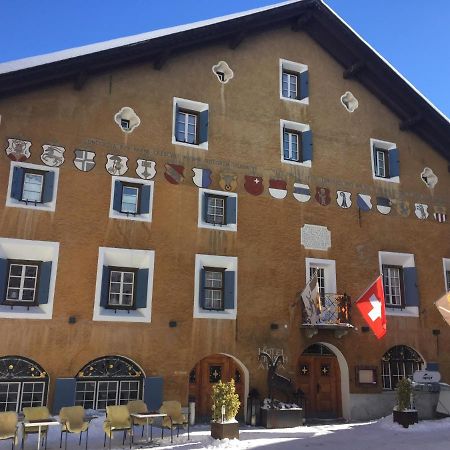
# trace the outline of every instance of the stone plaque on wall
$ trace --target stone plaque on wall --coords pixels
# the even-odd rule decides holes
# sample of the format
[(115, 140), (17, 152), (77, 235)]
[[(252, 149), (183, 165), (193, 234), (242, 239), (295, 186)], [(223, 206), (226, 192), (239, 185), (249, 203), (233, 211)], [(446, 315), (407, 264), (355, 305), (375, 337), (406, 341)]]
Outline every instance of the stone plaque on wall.
[(324, 226), (305, 224), (301, 229), (301, 243), (306, 249), (319, 250), (327, 251), (331, 246), (331, 232)]

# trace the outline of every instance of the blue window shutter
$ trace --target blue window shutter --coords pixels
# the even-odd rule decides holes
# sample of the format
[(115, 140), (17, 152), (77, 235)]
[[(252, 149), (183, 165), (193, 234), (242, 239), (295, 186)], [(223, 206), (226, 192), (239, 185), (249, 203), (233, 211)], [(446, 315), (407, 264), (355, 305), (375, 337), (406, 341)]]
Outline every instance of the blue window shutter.
[(55, 173), (52, 171), (50, 171), (45, 173), (44, 178), (44, 183), (42, 197), (42, 202), (45, 203), (51, 202), (53, 199), (53, 195), (54, 185)]
[(400, 165), (399, 156), (399, 152), (397, 148), (396, 148), (389, 150), (388, 154), (389, 158), (389, 176), (390, 178), (399, 176)]
[(405, 290), (405, 300), (406, 306), (419, 306), (419, 295), (417, 285), (417, 276), (415, 267), (404, 267), (403, 269)]
[(121, 211), (122, 199), (122, 182), (118, 180), (116, 180), (114, 184), (113, 203), (113, 210), (120, 212)]
[(76, 386), (76, 378), (56, 378), (55, 388), (53, 402), (52, 413), (55, 415), (59, 414), (61, 407), (66, 407), (75, 406)]
[(300, 73), (299, 76), (299, 88), (298, 99), (302, 100), (308, 97), (309, 97), (309, 74), (308, 70), (305, 71)]
[(21, 200), (21, 196), (22, 192), (23, 184), (24, 169), (21, 167), (17, 167), (17, 166), (13, 168), (13, 173), (11, 189), (11, 197), (17, 200)]
[(40, 263), (39, 274), (38, 299), (38, 304), (48, 304), (48, 299), (50, 284), (50, 280), (52, 268), (52, 262), (50, 261)]
[(103, 266), (102, 276), (101, 287), (100, 306), (105, 308), (108, 304), (109, 294), (109, 280), (110, 270), (108, 266)]
[(224, 309), (235, 309), (235, 303), (234, 301), (235, 297), (235, 272), (226, 270), (224, 273), (225, 282), (224, 301)]
[(237, 222), (237, 201), (236, 197), (232, 196), (226, 198), (226, 224), (236, 224)]
[(205, 276), (205, 271), (203, 268), (200, 270), (200, 274), (199, 293), (199, 304), (200, 308), (204, 308), (205, 296), (204, 289), (205, 285), (205, 281), (206, 275)]
[(147, 305), (148, 285), (149, 269), (139, 269), (137, 275), (136, 289), (136, 293), (135, 302), (136, 308), (145, 308)]
[(312, 161), (313, 155), (312, 133), (312, 130), (308, 130), (301, 133), (302, 145), (302, 160), (303, 162), (308, 161)]
[(199, 142), (200, 144), (208, 141), (208, 131), (209, 113), (208, 109), (200, 112), (199, 117), (199, 121), (200, 123), (198, 124), (199, 128)]
[(156, 411), (161, 407), (163, 399), (163, 377), (146, 377), (144, 380), (144, 401), (146, 404), (149, 411)]
[(6, 259), (0, 259), (0, 305), (5, 300), (6, 294), (6, 288), (8, 279), (8, 260)]
[(141, 195), (140, 202), (140, 214), (149, 214), (150, 204), (151, 186), (149, 185), (142, 185), (141, 189), (140, 190), (140, 197)]

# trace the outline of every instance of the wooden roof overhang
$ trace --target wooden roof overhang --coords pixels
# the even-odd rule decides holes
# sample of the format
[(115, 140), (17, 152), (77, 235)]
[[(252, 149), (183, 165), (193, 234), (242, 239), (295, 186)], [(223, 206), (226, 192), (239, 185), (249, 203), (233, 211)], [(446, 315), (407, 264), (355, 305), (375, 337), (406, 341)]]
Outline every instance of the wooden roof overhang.
[(151, 63), (156, 70), (161, 70), (167, 59), (176, 56), (176, 54), (212, 44), (225, 43), (232, 49), (236, 49), (247, 36), (254, 33), (261, 33), (270, 29), (288, 26), (295, 32), (302, 31), (306, 32), (343, 67), (343, 78), (352, 78), (357, 80), (398, 116), (400, 129), (413, 131), (450, 162), (450, 122), (342, 21), (320, 0), (303, 0), (300, 1), (218, 22), (100, 51), (14, 71), (0, 74), (0, 98), (60, 82), (72, 81), (75, 89), (81, 89), (86, 80), (93, 75), (106, 72), (124, 65)]

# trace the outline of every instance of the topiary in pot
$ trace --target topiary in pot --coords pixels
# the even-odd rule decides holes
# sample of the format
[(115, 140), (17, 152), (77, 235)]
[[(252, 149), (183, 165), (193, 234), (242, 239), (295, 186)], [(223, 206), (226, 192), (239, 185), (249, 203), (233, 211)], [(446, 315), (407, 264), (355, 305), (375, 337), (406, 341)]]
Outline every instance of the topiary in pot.
[(397, 410), (402, 411), (410, 408), (410, 405), (412, 389), (411, 381), (407, 378), (404, 378), (398, 381), (396, 392), (397, 400)]
[(234, 419), (238, 412), (240, 405), (239, 397), (235, 390), (235, 383), (233, 378), (231, 381), (222, 383), (221, 380), (213, 386), (211, 395), (212, 401), (212, 420), (215, 422), (222, 422), (222, 406), (225, 406), (224, 421), (230, 421)]

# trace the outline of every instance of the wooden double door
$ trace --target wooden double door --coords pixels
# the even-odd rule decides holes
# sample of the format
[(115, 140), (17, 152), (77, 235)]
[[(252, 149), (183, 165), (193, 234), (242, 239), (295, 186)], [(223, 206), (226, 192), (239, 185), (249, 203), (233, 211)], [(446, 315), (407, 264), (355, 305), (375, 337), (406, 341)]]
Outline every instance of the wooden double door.
[(196, 421), (209, 421), (211, 417), (211, 410), (212, 402), (211, 397), (212, 387), (220, 381), (224, 382), (229, 381), (234, 378), (236, 387), (236, 391), (239, 396), (241, 403), (241, 407), (237, 418), (243, 418), (244, 402), (244, 375), (241, 370), (233, 359), (225, 355), (216, 354), (207, 357), (198, 362), (191, 372), (189, 378), (189, 396), (195, 399), (196, 407)]
[(297, 385), (304, 392), (305, 396), (306, 418), (336, 418), (341, 417), (341, 400), (340, 377), (340, 370), (336, 356), (326, 355), (309, 356), (303, 355), (299, 358), (298, 368)]

